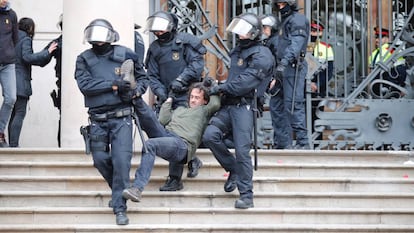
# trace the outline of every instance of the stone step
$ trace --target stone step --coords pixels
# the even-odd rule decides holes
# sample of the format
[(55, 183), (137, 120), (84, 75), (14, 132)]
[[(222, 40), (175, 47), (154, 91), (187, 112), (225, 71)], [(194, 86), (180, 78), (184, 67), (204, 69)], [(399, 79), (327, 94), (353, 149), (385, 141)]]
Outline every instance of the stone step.
[[(410, 151), (341, 151), (319, 150), (263, 150), (258, 150), (258, 160), (259, 166), (268, 162), (285, 163), (289, 164), (292, 163), (300, 164), (304, 163), (345, 164), (358, 164), (365, 163), (368, 165), (388, 163), (389, 164), (397, 164), (401, 165), (405, 162), (410, 160), (414, 162), (414, 153)], [(59, 149), (29, 148), (0, 148), (0, 161), (74, 161), (78, 162), (83, 161), (92, 161), (91, 155), (85, 155), (83, 149)], [(197, 156), (201, 158), (203, 162), (217, 162), (209, 149), (197, 149)], [(139, 162), (140, 157), (140, 153), (138, 150), (132, 160)], [(253, 156), (253, 149), (251, 153)]]
[(368, 224), (357, 224), (353, 225), (335, 224), (270, 224), (265, 224), (179, 224), (158, 224), (155, 226), (151, 224), (131, 224), (127, 226), (117, 226), (113, 224), (57, 224), (53, 225), (49, 224), (18, 224), (0, 225), (0, 232), (15, 233), (19, 232), (42, 233), (46, 232), (51, 233), (76, 233), (80, 232), (91, 233), (99, 233), (103, 232), (108, 233), (135, 232), (147, 232), (160, 233), (171, 232), (194, 233), (206, 232), (217, 233), (266, 233), (270, 232), (287, 233), (314, 233), (318, 232), (329, 233), (336, 233), (340, 232), (353, 233), (370, 233), (374, 232), (391, 233), (403, 233), (414, 232), (414, 227), (406, 225)]
[[(244, 210), (232, 208), (189, 208), (183, 207), (179, 208), (163, 207), (129, 207), (128, 214), (131, 224), (154, 224), (154, 226), (161, 224), (188, 224), (199, 223), (200, 225), (213, 223), (220, 224), (282, 224), (369, 224), (404, 225), (411, 225), (414, 218), (414, 209), (410, 208), (404, 209), (381, 209), (359, 208), (255, 208)], [(19, 208), (15, 207), (10, 208), (0, 207), (0, 224), (102, 224), (115, 223), (115, 217), (110, 208), (100, 208), (60, 207), (56, 208), (50, 207), (23, 207)]]
[[(368, 164), (318, 164), (314, 163), (304, 164), (291, 163), (289, 164), (283, 163), (267, 162), (259, 167), (257, 171), (254, 171), (254, 176), (281, 177), (305, 177), (309, 176), (334, 177), (395, 177), (399, 178), (404, 177), (414, 177), (414, 165), (377, 164), (372, 165)], [(93, 166), (92, 161), (74, 162), (76, 161), (55, 161), (51, 162), (47, 161), (0, 161), (0, 176), (11, 176), (15, 175), (24, 176), (65, 176), (69, 175), (88, 176), (95, 176), (99, 175), (98, 171)], [(222, 167), (216, 162), (204, 162), (202, 168), (199, 173), (199, 177), (208, 177), (225, 173)], [(168, 164), (160, 160), (157, 160), (152, 173), (154, 175), (167, 175), (168, 169)], [(131, 176), (133, 177), (136, 169), (139, 164), (136, 160), (132, 163)], [(186, 167), (183, 176), (187, 173)]]
[[(414, 185), (414, 178), (360, 178), (338, 177), (331, 178), (315, 177), (257, 177), (253, 177), (254, 185), (254, 191), (259, 192), (306, 192), (310, 190), (314, 192), (412, 192)], [(0, 190), (19, 191), (29, 191), (33, 190), (42, 191), (94, 191), (98, 190), (105, 191), (109, 188), (101, 176), (90, 176), (86, 177), (78, 176), (0, 176)], [(224, 174), (220, 177), (196, 178), (183, 178), (184, 186), (183, 191), (222, 191), (226, 178)], [(166, 177), (157, 176), (153, 176), (145, 190), (153, 191), (158, 190), (160, 186), (165, 183)]]
[[(255, 207), (263, 208), (272, 207), (282, 208), (293, 207), (328, 208), (414, 208), (414, 193), (410, 192), (406, 193), (378, 193), (314, 192), (259, 192), (255, 194)], [(107, 207), (111, 196), (110, 191), (45, 191), (0, 191), (0, 207), (7, 207), (83, 207)], [(238, 198), (238, 193), (190, 191), (167, 192), (151, 191), (144, 191), (140, 203), (129, 202), (128, 206), (135, 207), (183, 207), (184, 202), (186, 207), (213, 207), (217, 208), (222, 207), (233, 207), (234, 200)]]

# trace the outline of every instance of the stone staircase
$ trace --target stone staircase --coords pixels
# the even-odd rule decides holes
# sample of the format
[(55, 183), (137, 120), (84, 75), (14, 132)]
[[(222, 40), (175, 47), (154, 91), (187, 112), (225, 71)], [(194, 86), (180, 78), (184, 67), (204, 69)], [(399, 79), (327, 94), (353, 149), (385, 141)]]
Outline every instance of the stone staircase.
[[(238, 197), (238, 192), (224, 193), (223, 186), (227, 175), (208, 150), (200, 148), (197, 152), (204, 164), (197, 178), (184, 178), (184, 190), (176, 192), (159, 192), (158, 188), (164, 183), (168, 171), (167, 162), (157, 158), (150, 182), (143, 194), (143, 200), (139, 203), (128, 202), (128, 215), (130, 219), (130, 226), (117, 226), (111, 208), (107, 207), (110, 196), (109, 188), (93, 166), (91, 157), (84, 155), (81, 149), (0, 149), (0, 232), (54, 232), (58, 233), (91, 232), (267, 232), (307, 233), (314, 232), (355, 232), (359, 233), (374, 232), (414, 232), (414, 165), (410, 163), (414, 156), (413, 152), (395, 151), (315, 151), (259, 150), (259, 168), (254, 173), (255, 208), (244, 210), (234, 209), (234, 202)], [(138, 153), (133, 159), (132, 177), (140, 158)]]

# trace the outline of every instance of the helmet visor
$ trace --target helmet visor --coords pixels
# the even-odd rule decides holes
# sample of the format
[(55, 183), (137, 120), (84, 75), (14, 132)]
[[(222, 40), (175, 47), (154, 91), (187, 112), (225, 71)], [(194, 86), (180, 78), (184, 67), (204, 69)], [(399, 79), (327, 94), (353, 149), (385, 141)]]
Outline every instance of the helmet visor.
[(272, 27), (275, 23), (275, 22), (274, 18), (273, 18), (269, 16), (266, 17), (261, 20), (263, 26), (268, 26)]
[(84, 34), (84, 40), (90, 43), (97, 42), (107, 42), (111, 43), (117, 40), (114, 32), (107, 28), (102, 26), (93, 26), (85, 29)]
[(146, 27), (145, 32), (152, 31), (150, 32), (159, 31), (171, 31), (172, 29), (172, 25), (169, 21), (169, 20), (159, 17), (151, 17), (147, 20), (146, 25)]
[(240, 18), (234, 18), (229, 25), (226, 30), (226, 31), (230, 32), (243, 36), (247, 36), (251, 31), (253, 27), (251, 24), (244, 20)]

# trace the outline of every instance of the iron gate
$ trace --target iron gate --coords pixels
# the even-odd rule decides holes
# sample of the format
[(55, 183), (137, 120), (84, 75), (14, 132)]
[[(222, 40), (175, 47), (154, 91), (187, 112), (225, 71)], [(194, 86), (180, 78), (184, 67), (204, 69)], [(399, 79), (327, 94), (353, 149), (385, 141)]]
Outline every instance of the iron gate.
[[(306, 93), (307, 123), (311, 147), (315, 149), (399, 150), (414, 150), (414, 69), (414, 9), (412, 0), (319, 0), (299, 0), (298, 5), (311, 22), (320, 23), (325, 27), (321, 40), (332, 46), (334, 53), (334, 65), (332, 78), (322, 85), (326, 85), (326, 94), (311, 92), (310, 86), (313, 75), (323, 64), (310, 57), (313, 69), (308, 72)], [(180, 18), (180, 30), (194, 34), (204, 40), (209, 53), (206, 57), (206, 75), (219, 79), (225, 79), (229, 61), (228, 53), (235, 43), (235, 38), (224, 31), (233, 16), (246, 12), (251, 12), (260, 15), (270, 13), (277, 14), (276, 10), (272, 9), (270, 0), (175, 0), (161, 1), (157, 0), (152, 7), (153, 12), (161, 9), (175, 12)], [(367, 60), (375, 47), (375, 35), (374, 31), (375, 27), (388, 29), (390, 35), (389, 52), (373, 66)], [(266, 113), (260, 121), (259, 128), (260, 147), (268, 148), (272, 145), (273, 131), (270, 121), (270, 114)], [(391, 73), (396, 64), (402, 61), (406, 64), (407, 77), (404, 85), (396, 85), (381, 78), (388, 73)], [(374, 92), (376, 87), (380, 92)]]

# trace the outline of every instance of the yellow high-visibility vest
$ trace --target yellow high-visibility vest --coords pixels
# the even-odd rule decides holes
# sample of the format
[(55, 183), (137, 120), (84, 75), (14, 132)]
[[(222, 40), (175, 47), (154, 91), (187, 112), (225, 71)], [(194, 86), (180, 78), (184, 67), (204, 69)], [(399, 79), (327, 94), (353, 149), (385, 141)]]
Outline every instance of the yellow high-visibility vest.
[[(383, 61), (384, 61), (388, 60), (391, 56), (393, 52), (393, 51), (389, 49), (389, 43), (386, 43), (381, 46), (381, 47), (374, 50), (369, 57), (369, 64), (372, 66), (370, 67), (374, 67), (376, 63), (382, 60)], [(397, 63), (396, 61), (393, 66), (395, 67), (396, 66), (401, 65), (405, 63), (405, 59), (402, 57), (401, 57), (397, 59)]]
[(327, 61), (334, 61), (334, 54), (332, 46), (327, 43), (326, 43), (319, 40), (317, 42), (316, 40), (315, 46), (313, 50), (313, 56), (319, 60), (319, 62), (323, 63)]

